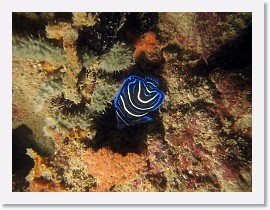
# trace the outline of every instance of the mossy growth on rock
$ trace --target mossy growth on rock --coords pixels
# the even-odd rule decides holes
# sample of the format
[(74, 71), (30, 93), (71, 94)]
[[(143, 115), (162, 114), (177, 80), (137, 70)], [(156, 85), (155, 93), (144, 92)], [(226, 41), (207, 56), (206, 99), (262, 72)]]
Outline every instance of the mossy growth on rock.
[(66, 53), (65, 53), (63, 48), (60, 48), (55, 46), (48, 42), (47, 42), (42, 38), (41, 38), (37, 40), (31, 39), (18, 42), (13, 42), (12, 45), (12, 53), (14, 57), (18, 57), (19, 58), (35, 60), (42, 61), (46, 60), (48, 62), (61, 65), (65, 65), (67, 61)]
[(102, 55), (99, 62), (99, 68), (103, 70), (108, 73), (112, 73), (128, 69), (132, 64), (133, 66), (133, 53), (129, 47), (124, 43), (116, 42), (118, 43), (114, 44), (110, 51), (107, 53)]
[(61, 77), (53, 77), (53, 76), (45, 79), (41, 84), (39, 93), (36, 98), (39, 101), (43, 99), (43, 100), (57, 95), (61, 94), (63, 90), (63, 81)]
[(51, 117), (46, 118), (45, 122), (47, 127), (46, 126), (44, 130), (43, 128), (44, 134), (50, 136), (50, 134), (48, 135), (48, 129), (60, 132), (66, 129), (69, 130), (75, 128), (80, 128), (81, 130), (88, 131), (93, 123), (92, 124), (93, 119), (90, 115), (89, 113), (85, 113), (73, 114), (66, 115), (60, 112), (54, 112), (53, 116)]
[(101, 113), (105, 113), (105, 109), (111, 104), (112, 104), (112, 101), (117, 93), (117, 92), (119, 89), (119, 85), (115, 82), (112, 80), (106, 79), (108, 80), (104, 80), (97, 84), (91, 98), (91, 103), (89, 106), (89, 108), (91, 111), (92, 112), (100, 114)]
[(43, 109), (47, 109), (48, 103), (50, 103), (52, 98), (59, 96), (63, 93), (63, 87), (64, 89), (63, 80), (61, 76), (49, 76), (51, 77), (47, 77), (41, 84), (38, 93), (35, 98), (36, 104), (36, 111), (39, 111)]
[(82, 66), (83, 66), (87, 69), (89, 70), (93, 64), (94, 65), (97, 61), (98, 60), (97, 56), (95, 56), (93, 52), (85, 52), (82, 57), (81, 60)]

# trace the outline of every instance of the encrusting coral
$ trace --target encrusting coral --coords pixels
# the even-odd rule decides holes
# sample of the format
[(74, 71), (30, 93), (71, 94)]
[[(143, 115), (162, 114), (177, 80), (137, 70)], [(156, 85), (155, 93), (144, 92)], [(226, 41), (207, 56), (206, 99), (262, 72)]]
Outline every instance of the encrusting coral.
[[(12, 71), (12, 78), (13, 82), (12, 84), (13, 98), (12, 102), (13, 106), (13, 118), (12, 125), (13, 129), (17, 129), (22, 125), (26, 125), (33, 133), (33, 138), (31, 138), (33, 143), (37, 144), (40, 149), (46, 154), (54, 154), (54, 148), (53, 144), (50, 140), (45, 137), (42, 130), (45, 125), (44, 121), (47, 115), (44, 115), (44, 111), (42, 112), (37, 111), (37, 105), (36, 96), (38, 95), (42, 81), (46, 78), (44, 69), (42, 63), (35, 61), (27, 61), (19, 59), (13, 56)], [(29, 82), (29, 78), (31, 78), (33, 82)]]
[(67, 57), (63, 49), (56, 47), (47, 41), (41, 38), (38, 40), (34, 40), (36, 39), (29, 38), (28, 40), (24, 40), (19, 42), (13, 42), (12, 47), (12, 53), (14, 57), (26, 59), (30, 59), (35, 60), (42, 61), (46, 60), (48, 62), (53, 63), (51, 64), (65, 65), (67, 61)]
[(79, 74), (81, 70), (81, 66), (78, 59), (76, 45), (76, 41), (78, 37), (78, 31), (69, 24), (61, 22), (55, 25), (50, 25), (46, 27), (47, 37), (51, 39), (63, 40), (63, 46), (65, 51), (67, 55), (67, 64), (65, 67), (65, 71), (64, 82), (66, 87), (64, 91), (65, 93), (65, 97), (73, 101), (77, 104), (81, 102), (81, 97), (77, 90), (77, 82), (78, 74)]
[(53, 170), (49, 168), (48, 163), (48, 162), (34, 151), (31, 149), (27, 149), (27, 153), (26, 154), (30, 156), (34, 161), (34, 166), (26, 178), (28, 180), (29, 184), (28, 190), (31, 192), (60, 192), (65, 191), (63, 186), (59, 183), (61, 182), (56, 182), (54, 181), (56, 174), (52, 172)]
[(115, 84), (116, 83), (111, 80), (103, 80), (96, 84), (93, 92), (91, 98), (91, 103), (88, 107), (91, 112), (101, 113), (105, 113), (105, 109), (109, 106), (108, 105), (112, 104), (112, 102), (119, 89), (119, 85)]
[(114, 73), (112, 72), (122, 71), (128, 69), (133, 63), (132, 64), (133, 58), (133, 53), (128, 47), (125, 43), (121, 43), (117, 42), (119, 43), (114, 44), (108, 53), (102, 55), (99, 61), (99, 68), (103, 70), (108, 73)]
[(96, 19), (98, 15), (98, 14), (93, 15), (89, 13), (83, 12), (75, 12), (71, 13), (74, 15), (72, 16), (73, 22), (73, 26), (78, 27), (76, 28), (82, 29), (82, 27), (90, 27), (95, 25), (96, 23)]
[(88, 166), (87, 169), (90, 174), (96, 177), (99, 185), (92, 190), (99, 191), (109, 191), (111, 187), (117, 183), (120, 184), (125, 183), (125, 182), (138, 176), (140, 170), (142, 170), (146, 165), (145, 157), (142, 154), (141, 156), (133, 153), (129, 153), (125, 156), (113, 152), (107, 148), (101, 148), (96, 152), (90, 148), (84, 153), (82, 157), (86, 161)]
[(148, 52), (148, 53), (154, 50), (158, 45), (159, 44), (156, 38), (156, 36), (153, 32), (149, 32), (145, 34), (144, 35), (144, 36), (140, 38), (136, 41), (135, 48), (136, 48), (135, 52), (137, 57), (138, 57), (144, 52)]
[[(91, 191), (174, 192), (235, 192), (252, 190), (252, 130), (251, 27), (251, 13), (84, 13), (29, 13), (15, 14), (17, 23), (22, 16), (24, 20), (32, 20), (21, 26), (25, 31), (13, 30), (12, 93), (12, 119), (14, 154), (27, 148), (27, 156), (22, 152), (27, 158), (31, 157), (34, 163), (18, 176), (19, 170), (14, 170), (13, 188), (17, 191), (44, 192), (87, 192)], [(160, 89), (167, 95), (164, 103), (152, 117), (154, 122), (118, 130), (114, 107), (112, 103), (123, 81), (131, 75), (142, 77), (151, 76), (158, 78)], [(32, 34), (36, 25), (40, 28), (36, 34)], [(13, 159), (20, 166), (20, 157)]]
[(251, 18), (251, 13), (209, 13), (205, 12), (199, 13), (190, 13), (159, 13), (160, 18), (159, 27), (161, 33), (159, 35), (166, 39), (168, 45), (177, 45), (184, 51), (181, 65), (188, 67), (201, 60), (207, 64), (211, 54), (212, 54), (223, 44), (237, 38), (242, 30), (249, 26)]
[[(82, 57), (82, 64), (86, 69), (91, 70), (91, 66), (92, 67), (96, 64), (98, 60), (97, 56), (96, 56), (92, 53), (89, 51), (87, 53), (86, 51)], [(97, 66), (93, 69), (97, 69), (98, 68)]]
[(36, 109), (38, 110), (43, 108), (46, 103), (50, 103), (51, 102), (50, 100), (55, 97), (61, 96), (62, 93), (64, 88), (63, 84), (63, 80), (60, 75), (60, 77), (52, 76), (50, 76), (44, 79), (44, 80), (40, 85), (39, 91), (35, 98), (36, 104)]

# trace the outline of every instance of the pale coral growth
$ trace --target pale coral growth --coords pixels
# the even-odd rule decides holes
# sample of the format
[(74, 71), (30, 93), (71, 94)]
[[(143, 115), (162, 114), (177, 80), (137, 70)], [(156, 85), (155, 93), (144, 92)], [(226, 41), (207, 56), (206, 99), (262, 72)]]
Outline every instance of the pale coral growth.
[[(163, 78), (167, 81), (168, 88), (165, 102), (163, 107), (170, 106), (170, 108), (175, 110), (177, 115), (179, 115), (183, 109), (191, 108), (198, 103), (205, 104), (209, 104), (213, 103), (213, 98), (212, 91), (209, 87), (206, 80), (196, 76), (189, 76), (182, 73), (183, 70), (179, 69), (181, 66), (175, 66), (168, 64), (166, 64), (162, 73)], [(190, 83), (195, 84), (192, 88), (190, 85)], [(167, 126), (167, 124), (164, 125)]]
[(93, 15), (89, 13), (83, 12), (73, 12), (73, 18), (72, 16), (73, 22), (73, 26), (74, 26), (80, 29), (83, 27), (90, 27), (95, 25), (96, 23), (96, 17), (99, 15)]
[(43, 62), (40, 62), (40, 64), (42, 68), (47, 76), (52, 75), (58, 73), (59, 73), (62, 68), (62, 66), (58, 64), (53, 63), (55, 64), (53, 64), (49, 62), (45, 61), (41, 61)]
[(48, 70), (48, 65), (53, 65), (56, 67), (54, 68), (50, 67), (50, 69), (56, 69), (60, 67), (59, 65), (65, 65), (67, 61), (67, 57), (63, 49), (64, 48), (59, 48), (54, 46), (50, 43), (41, 38), (38, 40), (30, 39), (22, 41), (17, 42), (13, 42), (12, 47), (12, 56), (17, 58), (24, 59), (31, 59), (31, 60), (47, 62), (48, 64), (47, 66), (43, 66), (47, 68)]
[(118, 153), (114, 153), (107, 148), (101, 148), (96, 152), (90, 148), (82, 156), (83, 160), (87, 161), (88, 167), (88, 173), (96, 177), (99, 183), (96, 189), (92, 190), (99, 191), (109, 191), (112, 186), (116, 184), (122, 184), (129, 180), (135, 178), (139, 173), (146, 165), (145, 156), (132, 153), (128, 153), (125, 157)]
[(46, 108), (46, 107), (52, 98), (57, 96), (61, 95), (64, 89), (63, 84), (63, 79), (60, 77), (48, 76), (50, 77), (45, 78), (40, 85), (37, 95), (35, 96), (36, 106), (36, 110), (39, 111), (43, 108), (43, 109)]
[(93, 111), (97, 113), (105, 113), (106, 108), (111, 104), (112, 104), (112, 102), (119, 89), (119, 87), (117, 83), (114, 82), (116, 81), (110, 80), (101, 80), (99, 83), (95, 84), (95, 88), (91, 97), (91, 103), (89, 106), (90, 111)]
[(33, 61), (22, 60), (18, 60), (13, 58), (12, 67), (12, 103), (17, 106), (13, 108), (14, 113), (13, 117), (20, 119), (19, 121), (13, 120), (12, 127), (16, 128), (23, 124), (33, 131), (33, 140), (38, 146), (41, 150), (45, 151), (49, 154), (53, 154), (54, 150), (52, 142), (43, 135), (42, 129), (45, 125), (44, 121), (45, 119), (44, 112), (37, 112), (36, 108), (37, 104), (36, 98), (35, 98), (38, 94), (42, 81), (45, 77), (44, 73), (42, 70), (41, 66), (37, 65), (40, 64)]
[(58, 22), (60, 23), (53, 25), (49, 25), (46, 27), (47, 37), (51, 39), (63, 40), (63, 46), (66, 52), (68, 59), (69, 65), (71, 65), (74, 69), (74, 67), (78, 67), (78, 61), (76, 45), (76, 41), (78, 38), (78, 34), (77, 30), (73, 28), (70, 24), (62, 22)]
[(81, 86), (80, 84), (81, 92), (83, 96), (86, 100), (90, 101), (93, 93), (95, 89), (96, 84), (94, 83), (96, 82), (90, 81), (85, 81), (85, 84), (84, 82)]
[(62, 22), (58, 22), (60, 23), (54, 25), (50, 25), (46, 26), (47, 37), (51, 39), (62, 40), (63, 40), (63, 45), (68, 57), (68, 59), (71, 65), (74, 66), (78, 65), (78, 61), (76, 45), (75, 43), (78, 38), (78, 34), (77, 30), (73, 28), (70, 24)]
[(111, 73), (120, 71), (128, 69), (132, 64), (133, 66), (132, 60), (133, 62), (133, 53), (128, 46), (124, 43), (121, 43), (119, 42), (113, 45), (113, 46), (107, 54), (103, 54), (100, 59), (99, 62), (99, 68), (105, 71), (106, 72)]
[(89, 52), (85, 53), (82, 57), (82, 64), (84, 67), (90, 71), (95, 71), (95, 66), (98, 67), (98, 64), (96, 64), (97, 60), (97, 58), (93, 53)]
[[(194, 31), (192, 26), (194, 25), (194, 19), (196, 18), (196, 14), (194, 13), (160, 13), (159, 16), (160, 20), (159, 25), (160, 30), (161, 28), (161, 35), (165, 37), (169, 42), (174, 43), (178, 43), (180, 36), (178, 39), (178, 34), (184, 36), (182, 35), (188, 33), (192, 34)], [(188, 47), (189, 47), (191, 43), (194, 47), (198, 44), (195, 44), (196, 40), (196, 34), (195, 33), (192, 40), (187, 40), (186, 38), (182, 37), (181, 37), (180, 41), (183, 41), (183, 47), (185, 43), (187, 48)], [(170, 33), (167, 32), (170, 31)], [(192, 37), (191, 34), (190, 37)]]
[(67, 61), (68, 65), (64, 67), (65, 75), (64, 79), (65, 87), (64, 91), (65, 93), (65, 97), (73, 101), (77, 104), (81, 101), (81, 95), (78, 93), (77, 88), (78, 75), (81, 70), (81, 66), (77, 55), (76, 41), (78, 38), (78, 31), (71, 26), (72, 25), (67, 23), (61, 22), (58, 23), (58, 24), (46, 26), (47, 37), (51, 39), (63, 40), (63, 46), (65, 51), (67, 55)]
[(59, 23), (52, 25), (47, 25), (46, 27), (47, 37), (51, 39), (61, 40), (64, 39), (67, 41), (71, 41), (69, 38), (70, 37), (70, 33), (68, 33), (72, 28), (72, 26), (68, 23), (63, 22), (59, 22)]
[(81, 138), (86, 138), (90, 140), (94, 138), (96, 134), (96, 130), (92, 128), (91, 127), (93, 123), (92, 122), (93, 118), (92, 118), (88, 115), (81, 115), (83, 114), (76, 115), (70, 116), (72, 115), (66, 116), (64, 115), (59, 113), (55, 113), (53, 117), (48, 117), (44, 120), (46, 124), (43, 129), (44, 135), (49, 137), (54, 136), (55, 131), (56, 132), (60, 132), (65, 133), (68, 131), (71, 133), (73, 133), (72, 137)]

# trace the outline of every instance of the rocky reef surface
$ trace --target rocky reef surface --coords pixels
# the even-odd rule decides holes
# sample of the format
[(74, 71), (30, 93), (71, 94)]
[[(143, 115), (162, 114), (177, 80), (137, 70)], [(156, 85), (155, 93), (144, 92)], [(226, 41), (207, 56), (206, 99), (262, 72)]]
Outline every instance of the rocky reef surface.
[[(73, 192), (106, 191), (139, 192), (229, 192), (252, 191), (252, 39), (252, 13), (83, 13), (13, 13), (12, 68), (12, 147), (13, 191), (22, 192)], [(166, 95), (166, 100), (159, 110), (153, 113), (154, 122), (129, 127), (119, 130), (116, 123), (115, 112), (112, 102), (125, 78), (131, 75), (144, 76), (154, 76), (159, 80), (160, 88)]]

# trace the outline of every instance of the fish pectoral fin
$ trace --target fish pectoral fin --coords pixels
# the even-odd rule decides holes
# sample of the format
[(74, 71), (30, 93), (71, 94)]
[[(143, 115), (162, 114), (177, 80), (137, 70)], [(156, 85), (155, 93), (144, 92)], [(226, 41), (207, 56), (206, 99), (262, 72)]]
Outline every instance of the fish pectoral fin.
[(139, 122), (140, 123), (144, 123), (153, 121), (153, 119), (147, 116), (145, 116), (141, 118)]

